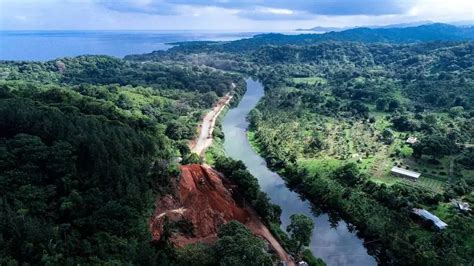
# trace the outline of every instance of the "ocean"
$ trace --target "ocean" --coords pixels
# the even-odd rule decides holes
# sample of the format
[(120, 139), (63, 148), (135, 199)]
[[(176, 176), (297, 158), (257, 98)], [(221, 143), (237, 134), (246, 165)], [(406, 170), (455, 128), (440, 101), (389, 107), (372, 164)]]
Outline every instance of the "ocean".
[(245, 38), (249, 38), (259, 33), (251, 32), (228, 32), (206, 31), (0, 31), (0, 60), (11, 60), (44, 61), (53, 60), (60, 57), (70, 57), (82, 55), (107, 55), (121, 58), (130, 54), (138, 54), (147, 53), (157, 50), (165, 50), (171, 47), (168, 43), (188, 41), (230, 41)]

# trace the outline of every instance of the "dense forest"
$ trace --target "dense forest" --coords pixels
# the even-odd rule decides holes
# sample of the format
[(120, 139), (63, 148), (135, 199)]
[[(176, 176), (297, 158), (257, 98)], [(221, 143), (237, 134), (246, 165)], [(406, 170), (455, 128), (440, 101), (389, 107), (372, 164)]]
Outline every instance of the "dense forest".
[[(237, 84), (237, 91), (243, 91), (243, 79), (205, 67), (191, 67), (178, 64), (166, 64), (160, 63), (138, 64), (103, 56), (85, 56), (74, 58), (64, 58), (48, 62), (4, 62), (0, 64), (0, 191), (0, 264), (113, 264), (126, 263), (147, 265), (160, 263), (173, 252), (172, 247), (150, 245), (148, 223), (156, 196), (168, 190), (172, 179), (178, 176), (177, 158), (189, 156), (187, 141), (195, 135), (195, 128), (204, 110), (212, 106), (218, 97), (230, 91), (233, 83)], [(249, 236), (248, 241), (258, 241)], [(222, 243), (219, 248), (225, 248), (226, 243)]]
[(236, 54), (241, 55), (250, 51), (253, 51), (269, 45), (281, 46), (285, 45), (302, 46), (314, 45), (319, 43), (339, 41), (346, 42), (377, 43), (412, 43), (445, 41), (459, 41), (474, 40), (474, 27), (457, 27), (452, 25), (439, 23), (433, 23), (415, 27), (401, 28), (357, 28), (336, 32), (329, 32), (321, 34), (306, 34), (288, 35), (276, 33), (261, 34), (257, 35), (252, 38), (247, 38), (230, 42), (191, 42), (173, 43), (178, 45), (172, 48), (167, 52), (159, 51), (148, 54), (127, 56), (126, 58), (137, 60), (142, 59), (148, 59), (165, 54), (176, 52), (195, 53), (199, 52), (212, 53), (218, 52)]

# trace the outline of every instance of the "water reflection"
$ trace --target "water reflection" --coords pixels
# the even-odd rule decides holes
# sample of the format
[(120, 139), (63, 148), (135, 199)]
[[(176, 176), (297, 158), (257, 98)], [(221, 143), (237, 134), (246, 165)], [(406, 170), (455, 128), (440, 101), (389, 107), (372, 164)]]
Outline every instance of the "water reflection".
[(241, 160), (245, 163), (249, 170), (258, 180), (262, 190), (266, 192), (273, 202), (281, 207), (282, 211), (281, 222), (282, 220), (282, 228), (286, 228), (290, 221), (289, 217), (293, 214), (297, 213), (301, 213), (311, 217), (315, 224), (315, 229), (311, 239), (310, 248), (316, 256), (320, 257), (329, 265), (376, 265), (375, 259), (367, 254), (367, 251), (363, 245), (363, 241), (356, 236), (348, 227), (344, 221), (340, 221), (337, 216), (331, 216), (312, 206), (309, 202), (303, 199), (296, 193), (287, 188), (281, 177), (267, 168), (266, 163), (263, 158), (253, 151), (246, 137), (246, 129), (248, 125), (246, 118), (247, 115), (255, 106), (264, 93), (262, 85), (258, 82), (251, 80), (247, 80), (247, 92), (237, 107), (229, 111), (223, 121), (223, 129), (225, 136), (224, 148), (227, 154), (234, 159)]

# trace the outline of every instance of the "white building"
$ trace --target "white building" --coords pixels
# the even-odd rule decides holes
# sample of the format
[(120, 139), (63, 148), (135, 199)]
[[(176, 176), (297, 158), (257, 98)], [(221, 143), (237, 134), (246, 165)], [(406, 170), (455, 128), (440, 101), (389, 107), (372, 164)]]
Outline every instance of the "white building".
[(414, 144), (418, 141), (416, 137), (410, 136), (406, 141), (406, 143), (410, 144)]
[(460, 210), (466, 212), (472, 211), (471, 210), (471, 208), (470, 208), (468, 203), (467, 202), (457, 201), (457, 206), (459, 209)]
[(392, 167), (391, 172), (394, 175), (406, 178), (411, 178), (409, 179), (417, 180), (421, 175), (421, 173), (416, 172), (409, 170), (397, 167)]

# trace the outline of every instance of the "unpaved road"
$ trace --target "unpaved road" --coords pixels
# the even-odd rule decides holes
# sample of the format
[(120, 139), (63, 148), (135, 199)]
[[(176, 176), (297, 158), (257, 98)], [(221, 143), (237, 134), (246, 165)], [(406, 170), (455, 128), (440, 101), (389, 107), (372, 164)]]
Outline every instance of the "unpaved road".
[(198, 138), (194, 140), (191, 144), (191, 152), (196, 153), (202, 156), (206, 149), (212, 145), (212, 133), (214, 129), (216, 121), (219, 115), (224, 108), (229, 103), (232, 98), (232, 95), (228, 94), (219, 99), (210, 112), (206, 114), (200, 126), (199, 134)]
[[(214, 129), (216, 121), (222, 111), (229, 103), (232, 98), (232, 95), (228, 94), (219, 99), (210, 112), (206, 114), (200, 126), (198, 139), (193, 140), (190, 144), (191, 152), (196, 153), (202, 156), (207, 148), (209, 148), (212, 144), (212, 133)], [(276, 252), (281, 261), (285, 261), (290, 266), (294, 266), (295, 264), (288, 254), (278, 241), (272, 234), (267, 227), (263, 224), (255, 210), (250, 208), (246, 208), (250, 215), (250, 219), (245, 224), (253, 233), (265, 239)], [(204, 167), (211, 168), (207, 164), (202, 166)], [(234, 83), (232, 87), (235, 87)]]

